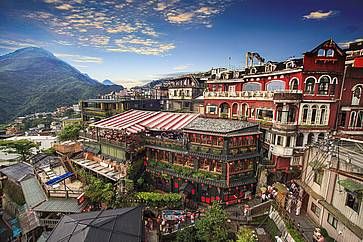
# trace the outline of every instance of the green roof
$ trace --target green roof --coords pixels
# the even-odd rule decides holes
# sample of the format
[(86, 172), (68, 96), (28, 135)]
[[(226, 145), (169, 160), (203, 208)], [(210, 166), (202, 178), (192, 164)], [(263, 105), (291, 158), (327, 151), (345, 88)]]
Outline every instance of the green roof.
[(347, 180), (340, 180), (339, 179), (338, 184), (342, 186), (346, 189), (352, 192), (356, 192), (363, 191), (363, 184), (357, 182), (349, 179), (345, 179)]
[(27, 204), (30, 208), (34, 208), (35, 207), (46, 200), (47, 198), (39, 182), (36, 177), (32, 177), (21, 182), (21, 186), (24, 196), (25, 200)]

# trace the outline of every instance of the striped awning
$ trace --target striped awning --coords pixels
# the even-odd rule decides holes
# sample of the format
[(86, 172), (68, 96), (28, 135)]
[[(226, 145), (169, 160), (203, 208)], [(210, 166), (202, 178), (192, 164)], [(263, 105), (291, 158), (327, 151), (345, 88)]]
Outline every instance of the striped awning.
[(166, 131), (183, 129), (187, 125), (200, 115), (198, 114), (182, 113), (160, 112), (153, 111), (133, 110), (128, 111), (106, 119), (102, 120), (91, 125), (92, 126), (99, 128), (117, 130), (122, 130), (129, 134), (133, 133), (137, 133), (147, 129), (152, 130)]

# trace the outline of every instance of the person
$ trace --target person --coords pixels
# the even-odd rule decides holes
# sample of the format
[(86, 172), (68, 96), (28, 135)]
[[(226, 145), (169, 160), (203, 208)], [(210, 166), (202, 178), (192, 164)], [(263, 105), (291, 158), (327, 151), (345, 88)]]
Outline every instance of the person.
[(195, 218), (194, 213), (192, 213), (190, 217), (192, 225), (193, 223), (194, 225), (194, 216)]
[(276, 242), (283, 242), (283, 241), (279, 236), (275, 236)]
[(300, 214), (302, 203), (301, 199), (298, 199), (296, 206), (296, 216), (299, 216)]
[(292, 197), (291, 193), (288, 197), (286, 208), (286, 210), (290, 213), (291, 213), (292, 201)]
[(263, 192), (261, 198), (263, 203), (264, 202), (266, 201), (266, 194), (264, 193)]

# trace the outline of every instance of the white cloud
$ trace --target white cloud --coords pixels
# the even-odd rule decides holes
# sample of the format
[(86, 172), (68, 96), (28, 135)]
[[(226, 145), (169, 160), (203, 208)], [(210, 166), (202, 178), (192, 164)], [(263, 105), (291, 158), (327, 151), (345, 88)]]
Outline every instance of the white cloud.
[(192, 65), (190, 64), (184, 64), (186, 65), (182, 65), (176, 66), (172, 69), (178, 71), (189, 69)]
[(70, 61), (78, 63), (92, 63), (99, 64), (103, 63), (103, 59), (99, 57), (85, 56), (74, 54), (58, 53), (53, 54), (59, 58), (63, 58)]
[(169, 14), (167, 16), (168, 21), (172, 23), (179, 23), (177, 24), (183, 23), (190, 22), (193, 18), (195, 14), (193, 13), (195, 12), (184, 12), (186, 13), (174, 14), (171, 13)]
[(311, 19), (318, 20), (325, 19), (332, 16), (336, 14), (337, 12), (332, 10), (325, 12), (321, 11), (323, 10), (319, 10), (317, 11), (313, 11), (308, 14), (309, 15), (304, 15), (303, 18), (306, 19)]
[(56, 9), (63, 10), (69, 10), (73, 8), (74, 7), (69, 4), (61, 4), (63, 5), (59, 5), (55, 7)]

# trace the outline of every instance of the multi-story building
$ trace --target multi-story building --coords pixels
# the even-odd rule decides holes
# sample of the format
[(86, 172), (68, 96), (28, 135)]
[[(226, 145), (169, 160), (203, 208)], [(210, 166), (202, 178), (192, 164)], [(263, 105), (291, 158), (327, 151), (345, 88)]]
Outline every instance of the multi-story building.
[(87, 122), (94, 121), (98, 121), (104, 118), (110, 117), (118, 113), (129, 110), (133, 109), (148, 110), (152, 110), (157, 111), (161, 109), (161, 99), (134, 99), (130, 97), (123, 97), (121, 98), (105, 98), (82, 100), (80, 101), (81, 117), (83, 121)]
[(361, 158), (363, 154), (361, 147), (363, 143), (355, 141), (342, 139), (344, 140), (331, 142), (327, 141), (316, 144), (305, 151), (304, 160), (304, 165), (301, 180), (296, 181), (305, 190), (302, 202), (302, 210), (320, 227), (325, 228), (330, 236), (339, 242), (348, 241), (355, 242), (359, 242), (363, 240), (363, 222), (362, 218), (363, 208), (362, 202), (363, 188), (363, 163)]
[(166, 103), (166, 110), (169, 111), (197, 112), (199, 112), (200, 107), (203, 106), (203, 99), (201, 99), (203, 96), (205, 78), (204, 78), (199, 75), (191, 74), (187, 75), (168, 80), (168, 100)]
[(340, 93), (343, 81), (345, 61), (345, 53), (333, 40), (327, 40), (312, 50), (305, 53), (302, 59), (291, 59), (281, 62), (272, 62), (262, 63), (263, 59), (259, 57), (259, 65), (248, 64), (244, 70), (236, 71), (224, 71), (207, 81), (207, 90), (204, 94), (205, 113), (206, 117), (215, 117), (246, 120), (260, 123), (263, 134), (261, 138), (264, 143), (265, 156), (270, 160), (266, 164), (279, 180), (286, 180), (295, 168), (301, 169), (302, 161), (302, 150), (304, 146), (328, 135), (335, 127), (339, 105)]
[(95, 123), (90, 126), (87, 133), (82, 135), (90, 140), (84, 144), (88, 153), (92, 152), (102, 160), (112, 160), (114, 165), (141, 161), (145, 163), (147, 172), (151, 175), (152, 182), (157, 188), (170, 192), (184, 192), (187, 200), (193, 203), (198, 202), (210, 203), (214, 200), (219, 200), (227, 204), (237, 203), (248, 197), (255, 191), (256, 179), (256, 169), (260, 156), (258, 141), (259, 132), (258, 125), (241, 121), (198, 118), (199, 114), (175, 113), (132, 110)]

